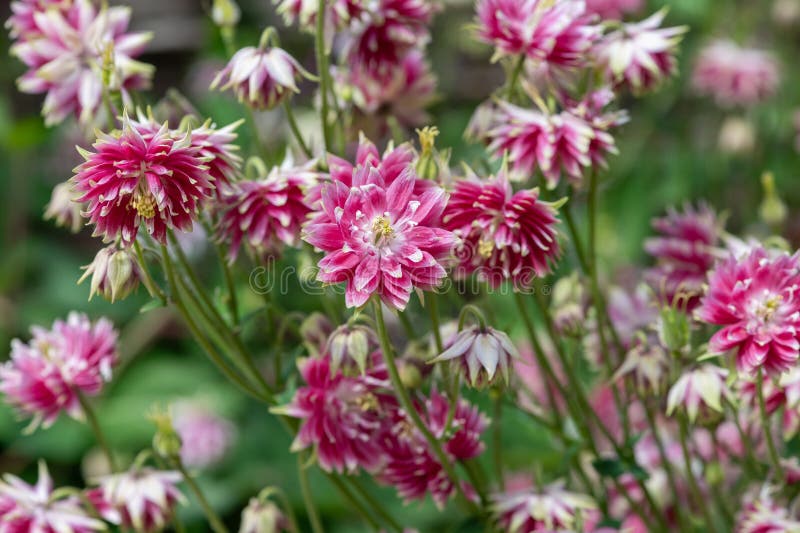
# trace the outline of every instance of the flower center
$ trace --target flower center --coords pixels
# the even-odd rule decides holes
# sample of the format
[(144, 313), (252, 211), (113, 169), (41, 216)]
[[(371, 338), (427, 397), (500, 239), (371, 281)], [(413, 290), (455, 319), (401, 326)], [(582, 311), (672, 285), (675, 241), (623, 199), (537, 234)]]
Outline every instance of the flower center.
[(494, 243), (490, 240), (480, 240), (478, 244), (478, 252), (481, 257), (485, 259), (490, 258), (494, 250)]
[(148, 191), (139, 188), (134, 192), (134, 196), (131, 202), (132, 207), (137, 211), (140, 216), (149, 219), (154, 217), (156, 212), (156, 202), (154, 196)]
[(372, 227), (372, 231), (374, 235), (374, 243), (377, 244), (382, 241), (389, 240), (394, 236), (395, 232), (388, 218), (384, 216), (379, 216), (374, 221)]
[(757, 317), (759, 317), (764, 323), (769, 322), (779, 307), (783, 300), (782, 295), (771, 295), (763, 301), (759, 303), (755, 311)]
[(377, 411), (379, 407), (379, 403), (376, 397), (371, 393), (366, 393), (355, 399), (355, 404), (363, 411)]

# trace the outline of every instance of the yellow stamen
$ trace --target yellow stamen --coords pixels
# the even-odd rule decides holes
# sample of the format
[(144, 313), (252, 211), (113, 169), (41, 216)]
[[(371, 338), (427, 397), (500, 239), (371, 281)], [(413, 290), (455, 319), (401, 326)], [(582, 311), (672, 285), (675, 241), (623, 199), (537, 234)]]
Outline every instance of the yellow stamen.
[(377, 240), (383, 237), (390, 238), (394, 235), (394, 230), (391, 225), (390, 221), (385, 217), (382, 216), (375, 219), (372, 229), (375, 234), (376, 241)]
[(478, 244), (478, 252), (481, 257), (488, 259), (492, 254), (494, 250), (494, 245), (492, 241), (486, 240), (481, 240)]

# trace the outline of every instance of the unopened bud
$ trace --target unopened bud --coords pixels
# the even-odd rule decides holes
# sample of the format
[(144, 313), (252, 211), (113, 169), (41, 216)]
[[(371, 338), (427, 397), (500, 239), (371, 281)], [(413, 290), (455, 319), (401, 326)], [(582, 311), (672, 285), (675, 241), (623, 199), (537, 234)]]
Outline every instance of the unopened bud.
[(666, 306), (661, 309), (660, 318), (658, 326), (658, 333), (661, 344), (673, 353), (677, 352), (682, 353), (685, 348), (689, 345), (690, 339), (690, 329), (689, 318), (682, 308), (676, 307), (670, 307)]
[(78, 283), (82, 282), (91, 275), (90, 299), (97, 293), (111, 302), (125, 298), (138, 286), (140, 279), (140, 270), (136, 259), (130, 249), (117, 249), (115, 244), (99, 250), (91, 264), (83, 267), (85, 271)]
[(765, 172), (761, 178), (764, 195), (762, 202), (759, 208), (759, 215), (763, 221), (772, 227), (780, 227), (784, 222), (787, 216), (787, 210), (786, 206), (776, 191), (774, 176), (771, 172)]
[(287, 520), (283, 513), (273, 501), (252, 498), (247, 506), (243, 511), (239, 533), (278, 533), (286, 530), (288, 526)]
[(83, 222), (81, 215), (82, 205), (75, 200), (81, 195), (75, 193), (72, 189), (71, 183), (67, 181), (59, 184), (55, 186), (52, 192), (50, 201), (45, 208), (44, 220), (53, 220), (56, 225), (60, 227), (66, 227), (73, 233), (79, 232)]
[(420, 130), (416, 130), (419, 137), (421, 152), (416, 166), (419, 176), (423, 179), (427, 179), (434, 180), (438, 175), (438, 167), (434, 152), (435, 146), (435, 139), (439, 134), (439, 130), (434, 126), (427, 126)]
[(342, 365), (355, 363), (358, 369), (362, 374), (366, 370), (369, 354), (377, 348), (377, 338), (374, 332), (365, 326), (361, 325), (343, 325), (336, 329), (331, 335), (327, 343), (327, 350), (331, 358), (331, 370), (334, 374)]
[(326, 342), (333, 329), (333, 326), (328, 318), (320, 312), (313, 312), (300, 324), (300, 335), (307, 350), (313, 356), (321, 356), (326, 346)]
[(211, 16), (215, 24), (224, 28), (231, 28), (237, 25), (241, 16), (241, 11), (237, 4), (232, 0), (214, 0)]
[(153, 448), (159, 456), (171, 459), (178, 459), (180, 455), (182, 443), (180, 437), (174, 428), (171, 415), (168, 410), (155, 407), (148, 415), (148, 418), (156, 425), (156, 432), (153, 438)]
[(720, 129), (718, 142), (720, 150), (726, 153), (740, 155), (746, 155), (752, 152), (755, 146), (755, 131), (751, 123), (743, 118), (735, 117), (730, 117), (725, 120)]
[(404, 362), (399, 369), (400, 378), (403, 384), (406, 389), (416, 389), (422, 384), (422, 374), (419, 368), (415, 364), (408, 362)]

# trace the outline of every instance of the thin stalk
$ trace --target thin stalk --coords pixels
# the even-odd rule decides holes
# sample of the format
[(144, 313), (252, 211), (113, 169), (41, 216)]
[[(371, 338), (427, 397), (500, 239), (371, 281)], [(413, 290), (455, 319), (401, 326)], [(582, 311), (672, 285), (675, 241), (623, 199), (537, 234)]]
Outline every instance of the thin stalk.
[(764, 429), (765, 439), (767, 444), (770, 460), (775, 471), (776, 478), (782, 482), (785, 478), (783, 474), (783, 470), (771, 430), (772, 424), (766, 409), (766, 405), (763, 390), (764, 371), (759, 371), (756, 383), (756, 389), (758, 400), (760, 414)]
[(378, 522), (369, 514), (361, 502), (352, 494), (347, 486), (338, 476), (331, 474), (326, 474), (329, 480), (337, 489), (340, 493), (367, 523), (374, 532), (380, 529)]
[(83, 392), (76, 388), (74, 391), (78, 399), (87, 422), (91, 429), (99, 446), (103, 452), (109, 464), (110, 469), (114, 472), (118, 471), (117, 465), (113, 454), (106, 438), (100, 426), (95, 413), (90, 403), (83, 393)]
[(305, 454), (297, 454), (297, 460), (298, 476), (303, 500), (311, 527), (313, 533), (323, 533), (324, 531), (320, 518), (315, 506), (303, 458)]
[(227, 529), (219, 517), (213, 509), (200, 488), (179, 459), (172, 461), (173, 465), (181, 474), (184, 480), (194, 495), (208, 520), (210, 528), (216, 533), (228, 533)]
[[(657, 424), (651, 408), (645, 398), (637, 392), (638, 397), (644, 408), (648, 425), (658, 450), (671, 490), (673, 494), (678, 494), (677, 482), (671, 461), (668, 456)], [(685, 524), (683, 514), (680, 504), (674, 507), (678, 523), (682, 528)]]
[(313, 154), (303, 138), (291, 107), (287, 99), (283, 104), (285, 115), (291, 131), (298, 145), (308, 159), (313, 159)]
[(494, 466), (497, 483), (501, 491), (505, 490), (504, 468), (503, 461), (502, 438), (502, 429), (501, 425), (502, 417), (502, 395), (497, 392), (495, 398), (493, 399), (494, 409), (492, 423), (493, 453)]
[(409, 339), (413, 339), (417, 336), (412, 324), (405, 312), (398, 312), (397, 315), (405, 332)]
[(726, 403), (730, 409), (732, 419), (745, 449), (745, 461), (746, 468), (754, 478), (761, 477), (759, 464), (750, 435), (745, 432), (738, 417), (738, 409), (731, 403), (726, 400)]
[(328, 122), (329, 109), (328, 102), (328, 92), (330, 84), (330, 77), (327, 53), (325, 47), (325, 26), (326, 4), (325, 0), (318, 0), (316, 18), (315, 50), (317, 65), (320, 88), (320, 93), (321, 109), (320, 113), (321, 123), (325, 152), (323, 155), (323, 162), (327, 163), (327, 155), (331, 150), (331, 135)]
[(525, 59), (525, 55), (521, 53), (516, 62), (509, 79), (507, 89), (506, 96), (509, 100), (513, 97), (516, 86), (524, 65)]
[(164, 293), (155, 282), (152, 277), (147, 266), (142, 249), (138, 241), (134, 241), (134, 247), (137, 257), (141, 273), (142, 273), (142, 281), (151, 297), (160, 299), (163, 304), (166, 304), (166, 297)]
[(357, 478), (351, 478), (351, 484), (353, 488), (370, 506), (386, 524), (389, 528), (397, 533), (403, 533), (403, 528), (384, 508), (383, 504), (377, 501), (370, 491), (365, 489)]
[(460, 480), (453, 467), (452, 462), (445, 453), (440, 443), (421, 418), (401, 380), (395, 361), (394, 350), (389, 339), (384, 320), (380, 300), (372, 300), (381, 347), (394, 391), (404, 410), (415, 426), (420, 432), (428, 443), (432, 451), (440, 463), (446, 474), (450, 479), (459, 497), (473, 513), (480, 514), (480, 510), (465, 494)]
[(443, 342), (441, 333), (438, 309), (438, 302), (435, 294), (430, 293), (428, 296), (427, 304), (432, 326), (433, 335), (435, 342), (437, 353), (440, 354), (444, 351)]
[[(240, 316), (236, 288), (230, 266), (225, 257), (225, 252), (223, 249), (223, 245), (219, 243), (215, 243), (215, 248), (220, 265), (225, 281), (228, 294), (228, 298), (227, 302), (234, 326), (238, 328), (240, 325)], [(210, 233), (210, 228), (206, 230)]]
[(579, 264), (585, 274), (589, 274), (590, 270), (590, 267), (585, 255), (578, 230), (568, 202), (566, 203), (561, 211), (567, 224), (568, 231), (571, 239), (573, 241), (574, 247)]
[(697, 506), (699, 506), (706, 522), (706, 527), (708, 531), (716, 531), (716, 527), (710, 514), (709, 507), (704, 500), (703, 496), (693, 472), (691, 458), (687, 443), (689, 438), (686, 420), (682, 413), (679, 417), (680, 442), (683, 455), (687, 479), (691, 490), (696, 500)]

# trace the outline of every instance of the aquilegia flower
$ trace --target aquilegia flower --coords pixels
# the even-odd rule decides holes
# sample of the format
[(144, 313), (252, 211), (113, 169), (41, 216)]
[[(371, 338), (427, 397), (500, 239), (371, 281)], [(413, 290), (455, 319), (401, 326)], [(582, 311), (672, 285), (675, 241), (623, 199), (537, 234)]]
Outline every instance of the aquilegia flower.
[(241, 163), (241, 158), (238, 154), (239, 147), (233, 143), (237, 138), (235, 131), (244, 120), (237, 121), (219, 129), (215, 124), (208, 120), (204, 124), (190, 131), (191, 144), (199, 148), (199, 154), (208, 168), (208, 173), (215, 181), (217, 193), (221, 193), (224, 186), (230, 185), (234, 181)]
[(106, 531), (106, 525), (101, 521), (91, 517), (84, 508), (79, 497), (74, 495), (54, 498), (54, 490), (53, 481), (44, 462), (40, 460), (37, 485), (31, 485), (11, 474), (5, 474), (0, 482), (0, 530), (4, 533), (62, 533), (89, 533), (93, 531)]
[(67, 181), (56, 185), (52, 192), (50, 201), (45, 208), (44, 220), (53, 220), (56, 226), (68, 228), (73, 233), (78, 233), (83, 225), (83, 219), (81, 215), (82, 205), (76, 200), (79, 196), (73, 190), (71, 182)]
[(220, 416), (199, 402), (193, 402), (183, 401), (173, 406), (172, 413), (172, 424), (180, 439), (181, 444), (180, 455), (182, 463), (188, 467), (195, 468), (204, 468), (219, 462), (233, 445), (235, 437), (235, 428), (230, 421)]
[(125, 117), (122, 131), (111, 134), (103, 133), (94, 145), (94, 152), (80, 150), (86, 161), (76, 168), (73, 180), (76, 190), (83, 194), (78, 200), (87, 203), (85, 215), (95, 227), (94, 235), (99, 235), (108, 241), (119, 238), (126, 247), (133, 243), (142, 223), (150, 236), (164, 244), (168, 227), (190, 232), (201, 202), (213, 194), (214, 186), (198, 146), (194, 146), (188, 133), (179, 139), (165, 124), (155, 132), (149, 131), (149, 126), (140, 127)]
[(509, 363), (512, 358), (519, 357), (519, 353), (507, 334), (490, 327), (473, 326), (465, 329), (458, 333), (445, 351), (429, 362), (451, 361), (455, 360), (467, 376), (472, 386), (482, 386), (492, 383), (496, 376), (498, 368), (505, 383), (509, 382)]
[(712, 268), (719, 255), (718, 245), (722, 228), (722, 223), (713, 210), (705, 204), (701, 204), (696, 208), (687, 204), (680, 212), (673, 208), (669, 209), (665, 217), (653, 219), (651, 225), (661, 235), (645, 240), (644, 250), (656, 260), (656, 266), (646, 272), (645, 277), (664, 303), (691, 311), (696, 307), (702, 294), (708, 271)]
[(798, 256), (790, 256), (784, 253), (772, 257), (762, 248), (756, 248), (745, 257), (738, 259), (732, 257), (719, 264), (710, 276), (708, 289), (696, 313), (699, 320), (724, 327), (710, 339), (709, 348), (713, 353), (723, 353), (729, 350), (735, 350), (737, 367), (741, 372), (756, 373), (761, 369), (771, 375), (787, 371), (795, 364), (800, 354), (800, 299), (796, 294), (800, 285), (800, 267)]
[(741, 533), (789, 533), (800, 530), (800, 519), (786, 507), (775, 501), (767, 486), (754, 498), (747, 498), (736, 518), (736, 532)]
[(99, 393), (104, 383), (110, 381), (112, 368), (117, 362), (116, 344), (117, 334), (109, 320), (103, 318), (92, 324), (86, 315), (74, 312), (69, 314), (66, 321), (56, 320), (50, 330), (35, 326), (31, 328), (32, 339), (26, 344), (16, 338), (11, 344), (11, 359), (0, 367), (0, 391), (6, 395), (8, 401), (23, 414), (33, 417), (32, 428), (42, 423), (46, 427), (52, 425), (62, 411), (76, 419), (83, 415), (77, 392), (92, 396)]
[(255, 47), (249, 46), (237, 51), (223, 70), (219, 72), (212, 82), (211, 89), (218, 88), (223, 91), (231, 89), (239, 101), (256, 110), (270, 109), (276, 106), (293, 93), (299, 93), (297, 83), (301, 78), (310, 76), (292, 56), (279, 47)]
[(744, 48), (729, 40), (719, 40), (711, 43), (701, 50), (692, 73), (692, 83), (696, 91), (701, 94), (711, 96), (719, 106), (725, 107), (736, 106), (749, 106), (767, 100), (776, 93), (780, 80), (780, 70), (777, 60), (770, 52), (749, 48)]
[(666, 14), (666, 10), (660, 10), (644, 20), (636, 23), (623, 24), (621, 28), (606, 35), (597, 44), (594, 49), (594, 54), (598, 63), (603, 70), (608, 83), (612, 85), (625, 84), (636, 94), (654, 89), (665, 79), (673, 75), (677, 69), (677, 62), (675, 56), (678, 45), (688, 28), (683, 26), (679, 27), (660, 28)]
[(4, 25), (9, 29), (10, 37), (15, 40), (19, 38), (29, 38), (40, 35), (41, 33), (37, 26), (35, 18), (37, 13), (42, 13), (49, 9), (58, 9), (64, 11), (70, 6), (70, 0), (13, 0), (10, 5), (11, 15)]
[(293, 168), (288, 160), (286, 164), (272, 169), (266, 176), (256, 180), (243, 180), (231, 185), (221, 196), (220, 205), (223, 210), (218, 229), (219, 238), (229, 244), (228, 260), (234, 261), (243, 242), (252, 250), (256, 257), (278, 254), (283, 246), (296, 246), (299, 241), (301, 226), (311, 211), (305, 202), (305, 190), (314, 184), (318, 174), (313, 169), (315, 162), (311, 162), (303, 166)]
[(584, 521), (588, 512), (596, 508), (596, 505), (589, 496), (568, 491), (564, 489), (563, 483), (555, 483), (538, 490), (531, 485), (525, 486), (511, 487), (505, 492), (492, 495), (492, 510), (503, 530), (512, 533), (524, 533), (542, 531), (559, 531), (572, 530), (575, 525)]
[(91, 264), (83, 267), (85, 272), (78, 281), (79, 284), (91, 276), (89, 300), (96, 294), (100, 294), (104, 298), (112, 302), (116, 300), (125, 298), (138, 287), (141, 276), (140, 268), (136, 258), (130, 248), (119, 249), (114, 244), (99, 250)]
[(723, 413), (722, 399), (732, 400), (732, 394), (726, 382), (728, 370), (712, 364), (704, 364), (694, 369), (684, 372), (669, 390), (667, 401), (667, 416), (679, 409), (686, 413), (690, 421), (694, 422), (699, 414), (710, 415), (712, 411)]
[(331, 372), (336, 373), (341, 366), (346, 374), (354, 367), (363, 374), (366, 369), (370, 355), (379, 348), (379, 342), (376, 333), (366, 325), (349, 323), (338, 327), (331, 333), (326, 342), (324, 350), (330, 358)]
[(182, 479), (180, 472), (156, 470), (148, 467), (135, 467), (128, 471), (103, 477), (98, 480), (98, 487), (88, 491), (87, 496), (102, 517), (109, 522), (127, 528), (131, 528), (138, 532), (150, 533), (163, 530), (171, 521), (176, 504), (185, 502), (185, 498), (176, 486)]
[(447, 202), (444, 190), (432, 185), (416, 194), (415, 187), (418, 179), (412, 167), (406, 167), (392, 183), (387, 183), (382, 172), (370, 164), (353, 171), (350, 188), (339, 180), (324, 184), (321, 192), (320, 213), (305, 226), (303, 239), (327, 254), (319, 263), (320, 270), (316, 279), (326, 283), (346, 283), (346, 303), (348, 307), (362, 307), (374, 293), (390, 307), (401, 310), (407, 306), (412, 289), (433, 290), (447, 276), (441, 261), (447, 258), (455, 242), (454, 234), (440, 227), (441, 215)]
[(58, 124), (72, 113), (84, 124), (96, 123), (96, 115), (101, 108), (105, 77), (111, 89), (120, 91), (126, 105), (131, 105), (129, 90), (146, 88), (153, 73), (153, 67), (132, 59), (142, 53), (151, 35), (144, 33), (126, 33), (130, 17), (130, 9), (125, 7), (97, 8), (92, 0), (74, 0), (62, 3), (60, 9), (49, 6), (52, 2), (27, 3), (33, 12), (18, 19), (12, 19), (12, 31), (19, 31), (18, 41), (11, 50), (29, 69), (18, 81), (19, 91), (35, 94), (47, 93), (42, 111), (47, 125)]
[(443, 218), (444, 227), (454, 232), (462, 241), (455, 253), (460, 262), (455, 277), (463, 277), (477, 271), (478, 277), (486, 280), (495, 287), (509, 279), (519, 288), (529, 287), (535, 277), (542, 277), (551, 271), (551, 263), (558, 258), (560, 249), (557, 238), (556, 224), (557, 205), (540, 200), (538, 189), (522, 190), (514, 193), (503, 169), (498, 176), (481, 183), (474, 174), (457, 182)]

